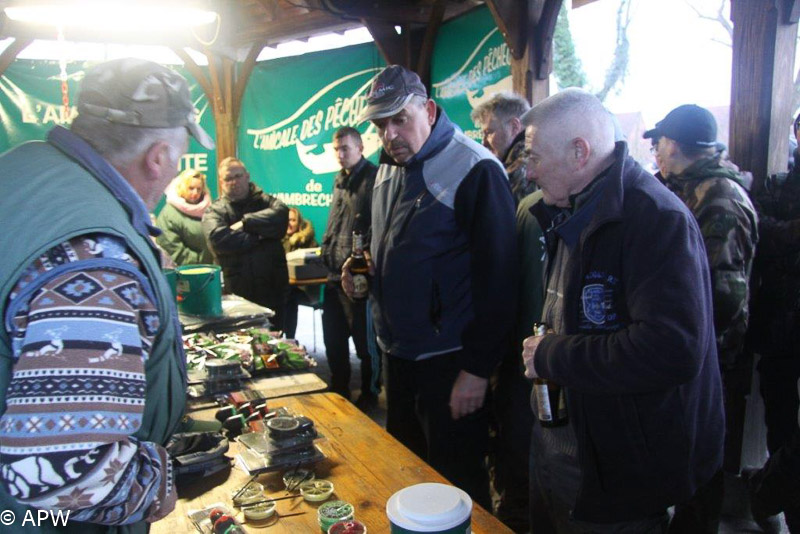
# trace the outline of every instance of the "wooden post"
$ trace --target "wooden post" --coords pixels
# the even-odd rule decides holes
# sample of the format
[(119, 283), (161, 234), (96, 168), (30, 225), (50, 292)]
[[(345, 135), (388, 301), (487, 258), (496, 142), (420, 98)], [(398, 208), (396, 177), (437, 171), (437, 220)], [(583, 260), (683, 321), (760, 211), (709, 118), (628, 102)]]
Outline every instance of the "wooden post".
[(797, 22), (789, 22), (796, 11), (796, 0), (731, 0), (731, 17), (733, 24), (733, 56), (729, 150), (733, 161), (743, 169), (751, 171), (754, 176), (753, 191), (762, 188), (765, 177), (769, 174), (786, 170), (789, 154), (789, 137), (793, 110), (789, 109), (793, 90), (793, 70), (797, 32)]
[(486, 0), (487, 5), (511, 52), (511, 66), (513, 91), (525, 97), (532, 105), (549, 96), (549, 77), (552, 70), (552, 43), (555, 26), (562, 0)]
[[(201, 86), (210, 104), (215, 121), (217, 162), (221, 162), (225, 157), (237, 157), (237, 135), (241, 106), (247, 82), (255, 66), (256, 59), (263, 47), (263, 41), (253, 44), (244, 62), (237, 71), (237, 64), (230, 58), (216, 54), (206, 48), (205, 52), (209, 63), (208, 75), (197, 65), (185, 51), (176, 48), (172, 50), (184, 61), (185, 66)], [(219, 189), (221, 185), (217, 176)]]
[(2, 76), (5, 71), (13, 62), (19, 53), (32, 43), (33, 39), (25, 38), (27, 39), (17, 38), (0, 54), (0, 76)]

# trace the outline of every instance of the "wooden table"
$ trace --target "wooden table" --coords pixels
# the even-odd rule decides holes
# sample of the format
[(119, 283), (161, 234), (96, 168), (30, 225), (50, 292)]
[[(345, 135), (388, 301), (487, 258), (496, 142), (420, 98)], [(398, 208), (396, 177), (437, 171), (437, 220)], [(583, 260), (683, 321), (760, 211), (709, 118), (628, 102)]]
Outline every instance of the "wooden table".
[[(259, 396), (268, 399), (274, 399), (286, 396), (320, 391), (327, 388), (327, 384), (313, 372), (304, 372), (287, 370), (277, 372), (273, 375), (254, 378), (245, 382), (244, 390), (259, 392)], [(187, 404), (187, 412), (191, 412), (193, 417), (199, 415), (204, 419), (213, 419), (213, 413), (218, 407), (214, 399), (210, 397), (204, 397), (199, 399), (190, 399)], [(269, 404), (277, 406), (281, 405), (281, 401), (275, 401)], [(210, 408), (215, 408), (204, 413), (199, 410), (206, 410)]]
[(310, 279), (297, 279), (290, 277), (289, 280), (289, 284), (293, 286), (300, 286), (319, 285), (327, 283), (327, 277), (316, 278)]
[[(313, 467), (317, 477), (330, 480), (335, 486), (334, 498), (346, 501), (355, 506), (355, 518), (366, 525), (370, 534), (389, 532), (390, 526), (385, 513), (385, 506), (390, 496), (404, 487), (423, 482), (448, 482), (441, 475), (406, 448), (344, 398), (334, 393), (320, 393), (277, 399), (270, 406), (285, 406), (312, 419), (319, 430), (328, 439), (317, 443), (327, 458)], [(173, 513), (151, 526), (151, 534), (171, 534), (196, 532), (187, 516), (187, 511), (201, 509), (218, 502), (231, 506), (231, 493), (243, 485), (249, 477), (235, 466), (229, 474), (209, 478), (191, 489), (191, 494), (182, 494)], [(246, 523), (241, 512), (237, 516), (249, 532), (294, 533), (320, 533), (317, 518), (318, 503), (309, 503), (299, 498), (277, 501), (277, 513), (307, 512), (301, 515), (279, 519), (267, 527)], [(512, 531), (475, 503), (472, 518), (473, 533), (500, 533)], [(279, 473), (266, 473), (255, 479), (265, 486), (265, 494), (276, 497), (287, 495)], [(242, 445), (233, 442), (229, 455), (234, 456)], [(194, 418), (203, 412), (194, 412)]]

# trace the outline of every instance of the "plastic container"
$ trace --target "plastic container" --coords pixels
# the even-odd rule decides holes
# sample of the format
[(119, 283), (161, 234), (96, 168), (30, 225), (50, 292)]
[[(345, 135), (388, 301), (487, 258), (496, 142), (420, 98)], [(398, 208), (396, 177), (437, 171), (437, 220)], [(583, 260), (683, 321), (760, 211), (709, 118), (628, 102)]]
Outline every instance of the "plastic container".
[(177, 299), (177, 272), (173, 269), (165, 269), (163, 272), (167, 281), (174, 299)]
[(264, 488), (260, 483), (255, 482), (251, 482), (240, 492), (234, 492), (232, 495), (233, 505), (240, 507), (249, 503), (266, 499), (263, 492)]
[(391, 534), (413, 534), (424, 533), (447, 534), (462, 534), (471, 532), (471, 523), (472, 501), (466, 492), (453, 486), (437, 483), (424, 483), (404, 488), (392, 495), (387, 503), (386, 512), (391, 524)]
[(347, 521), (340, 521), (332, 525), (329, 529), (327, 534), (367, 534), (367, 529), (365, 525), (359, 521), (353, 520)]
[(222, 316), (222, 301), (221, 270), (219, 266), (206, 264), (180, 266), (176, 270), (176, 281), (178, 308), (184, 314), (199, 316)]
[(337, 522), (354, 520), (354, 508), (351, 504), (344, 501), (331, 501), (323, 504), (318, 508), (318, 520), (322, 533), (327, 534), (331, 526)]
[(243, 506), (242, 510), (245, 516), (248, 520), (259, 521), (269, 518), (274, 514), (276, 507), (276, 503), (272, 501), (265, 502), (250, 506)]
[(301, 494), (306, 501), (313, 502), (321, 502), (327, 500), (333, 494), (334, 486), (332, 482), (322, 479), (316, 479), (318, 480), (307, 481), (300, 485), (299, 489)]

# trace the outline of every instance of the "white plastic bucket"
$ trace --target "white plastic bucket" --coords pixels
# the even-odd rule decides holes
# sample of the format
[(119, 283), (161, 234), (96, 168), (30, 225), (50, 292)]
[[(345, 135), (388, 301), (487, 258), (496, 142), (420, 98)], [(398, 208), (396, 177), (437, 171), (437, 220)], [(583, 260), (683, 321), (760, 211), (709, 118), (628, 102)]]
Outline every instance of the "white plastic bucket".
[(437, 483), (423, 483), (407, 487), (395, 493), (387, 502), (386, 511), (391, 524), (391, 534), (413, 534), (424, 533), (447, 534), (471, 534), (472, 500), (466, 492), (453, 486)]

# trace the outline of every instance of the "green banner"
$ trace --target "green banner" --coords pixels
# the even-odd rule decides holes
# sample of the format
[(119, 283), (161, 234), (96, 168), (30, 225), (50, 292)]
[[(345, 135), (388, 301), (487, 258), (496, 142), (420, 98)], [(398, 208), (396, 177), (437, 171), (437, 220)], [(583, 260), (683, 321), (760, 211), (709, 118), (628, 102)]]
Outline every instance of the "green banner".
[[(332, 135), (340, 126), (354, 126), (362, 133), (366, 157), (376, 162), (381, 144), (371, 123), (357, 125), (357, 118), (365, 105), (370, 83), (386, 64), (373, 43), (258, 63), (252, 73), (243, 99), (238, 136), (239, 156), (248, 167), (253, 181), (291, 206), (297, 206), (314, 227), (319, 239), (326, 226), (334, 176), (340, 170), (332, 146)], [(497, 90), (511, 90), (510, 58), (508, 50), (487, 8), (482, 7), (443, 25), (438, 36), (432, 60), (432, 96), (447, 112), (451, 119), (473, 138), (480, 140), (480, 133), (469, 118), (471, 110)], [(68, 118), (63, 113), (59, 62), (34, 60), (15, 60), (0, 79), (0, 152), (25, 141), (44, 138), (48, 130), (57, 124), (67, 126), (75, 112), (74, 102), (86, 62), (67, 63), (70, 110)], [(204, 149), (192, 140), (188, 153), (181, 159), (180, 170), (191, 167), (206, 173), (213, 197), (217, 198), (216, 153)], [(201, 88), (184, 68), (172, 67), (188, 80), (200, 123), (214, 137), (215, 133), (213, 113)]]
[(319, 241), (324, 232), (332, 195), (333, 178), (340, 169), (332, 145), (332, 135), (342, 126), (356, 127), (362, 134), (365, 157), (377, 161), (381, 143), (371, 123), (357, 125), (357, 119), (366, 104), (366, 97), (372, 80), (385, 65), (373, 43), (350, 47), (269, 61), (258, 64), (251, 75), (243, 101), (238, 142), (240, 159), (247, 165), (252, 180), (266, 191), (279, 197), (288, 205), (297, 207), (305, 218), (311, 221)]
[(468, 136), (480, 142), (481, 134), (470, 118), (471, 111), (493, 94), (500, 91), (510, 91), (512, 87), (510, 60), (510, 52), (487, 7), (481, 7), (442, 25), (437, 38), (432, 59), (431, 77), (432, 81), (431, 95), (453, 121), (461, 127)]
[[(58, 61), (34, 60), (23, 60), (17, 59), (9, 66), (0, 78), (0, 149), (0, 153), (26, 141), (45, 139), (47, 132), (57, 125), (68, 127), (77, 112), (75, 106), (79, 84), (87, 67), (91, 65), (86, 62), (68, 62), (66, 66), (69, 106), (69, 111), (64, 110), (62, 96), (62, 83)], [(216, 194), (216, 155), (214, 151), (207, 151), (192, 139), (188, 153), (181, 159), (180, 168), (195, 168), (207, 173), (212, 194)], [(215, 134), (213, 114), (202, 90), (191, 75), (183, 69), (171, 67), (187, 78), (200, 123), (213, 138)]]

